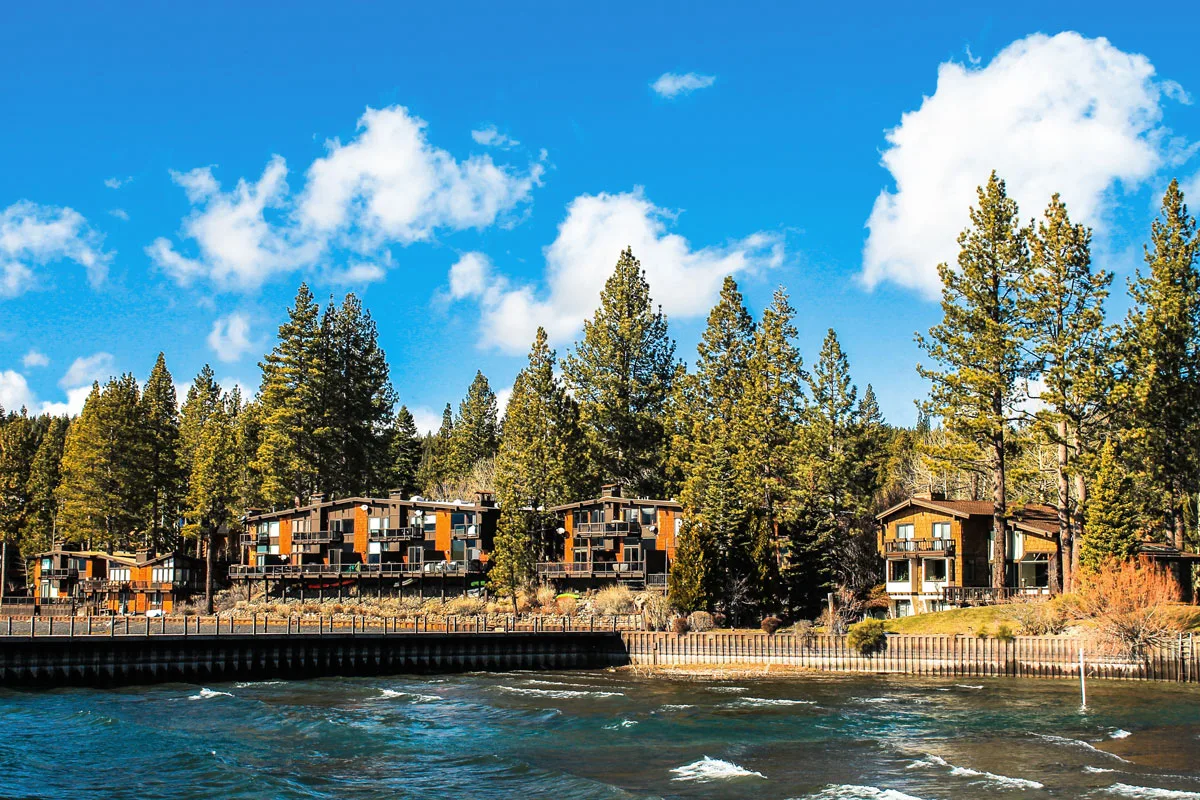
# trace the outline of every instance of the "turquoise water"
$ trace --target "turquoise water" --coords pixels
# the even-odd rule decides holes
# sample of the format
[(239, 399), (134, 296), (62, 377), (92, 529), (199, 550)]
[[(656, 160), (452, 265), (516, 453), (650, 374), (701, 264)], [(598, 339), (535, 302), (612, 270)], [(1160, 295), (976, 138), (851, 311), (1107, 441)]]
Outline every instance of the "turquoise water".
[(1080, 711), (1077, 685), (1066, 681), (919, 680), (845, 676), (702, 683), (641, 677), (625, 672), (556, 672), (167, 686), (115, 690), (0, 691), (0, 798), (666, 798), (933, 798), (1073, 797), (1200, 799), (1200, 689), (1172, 685), (1092, 682), (1087, 712)]

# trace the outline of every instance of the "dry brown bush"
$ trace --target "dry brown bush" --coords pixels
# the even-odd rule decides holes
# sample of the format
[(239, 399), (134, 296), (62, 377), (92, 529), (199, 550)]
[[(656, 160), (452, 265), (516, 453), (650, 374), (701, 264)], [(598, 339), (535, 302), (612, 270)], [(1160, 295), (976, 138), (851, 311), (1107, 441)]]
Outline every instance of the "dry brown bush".
[(710, 613), (703, 611), (695, 611), (690, 614), (688, 618), (688, 623), (691, 630), (698, 632), (706, 632), (712, 630), (715, 626), (713, 617)]
[(688, 618), (683, 616), (678, 616), (673, 619), (671, 624), (673, 632), (677, 635), (682, 635), (688, 633), (690, 628)]
[(542, 607), (553, 606), (556, 598), (556, 592), (553, 587), (544, 585), (538, 587), (536, 591), (536, 604)]
[(1092, 622), (1095, 639), (1102, 648), (1129, 656), (1139, 656), (1149, 649), (1162, 644), (1181, 630), (1179, 618), (1172, 607), (1179, 597), (1179, 584), (1170, 573), (1159, 569), (1149, 562), (1110, 561), (1097, 568), (1084, 571), (1081, 576), (1081, 587), (1077, 597), (1080, 615)]
[(627, 587), (620, 585), (614, 585), (599, 590), (592, 601), (597, 613), (604, 616), (613, 616), (621, 614), (629, 614), (635, 612), (635, 596)]
[(1009, 606), (1011, 617), (1018, 623), (1021, 635), (1058, 635), (1064, 633), (1079, 614), (1073, 598), (1061, 596), (1050, 599), (1024, 599), (1016, 601)]
[(642, 609), (643, 621), (646, 629), (655, 631), (664, 630), (668, 627), (671, 617), (671, 605), (665, 596), (652, 593), (646, 593)]
[(562, 597), (557, 598), (555, 606), (558, 614), (565, 616), (570, 616), (574, 615), (578, 607), (578, 603), (576, 599), (572, 597)]

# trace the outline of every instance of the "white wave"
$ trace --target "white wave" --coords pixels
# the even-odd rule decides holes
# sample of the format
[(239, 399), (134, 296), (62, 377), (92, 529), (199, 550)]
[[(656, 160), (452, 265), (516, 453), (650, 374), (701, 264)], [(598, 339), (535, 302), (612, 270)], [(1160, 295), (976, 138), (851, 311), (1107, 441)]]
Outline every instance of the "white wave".
[(807, 796), (812, 800), (922, 800), (922, 799), (896, 790), (886, 789), (870, 786), (848, 785), (831, 785), (815, 794)]
[(807, 700), (745, 697), (728, 704), (729, 705), (759, 707), (784, 706), (809, 705), (816, 705), (815, 701)]
[(1045, 787), (1041, 782), (1019, 778), (1014, 778), (993, 773), (964, 767), (951, 767), (950, 774), (959, 776), (983, 778), (1001, 785), (1014, 788), (1029, 789), (1040, 789)]
[(1033, 736), (1059, 744), (1067, 746), (1078, 747), (1125, 763), (1129, 763), (1127, 760), (1115, 754), (1103, 750), (1085, 741), (1055, 735), (1034, 733)]
[[(693, 708), (696, 706), (689, 704), (663, 704), (657, 711), (675, 711)], [(657, 713), (656, 711), (651, 713)]]
[[(555, 688), (559, 689), (568, 688), (595, 690), (596, 688), (595, 684), (578, 683), (533, 679), (525, 681), (526, 685), (535, 686), (541, 686)], [(614, 687), (609, 686), (608, 688), (625, 689), (629, 688), (624, 686)]]
[(899, 702), (901, 698), (891, 697), (870, 697), (868, 698), (854, 698), (857, 702), (874, 704), (883, 703), (890, 703)]
[(615, 730), (633, 727), (639, 723), (635, 720), (623, 719), (619, 722), (603, 726), (605, 730)]
[(228, 692), (217, 691), (206, 688), (202, 688), (198, 694), (189, 696), (189, 700), (193, 700), (210, 699), (218, 697), (231, 697), (235, 696)]
[(924, 759), (917, 760), (910, 763), (906, 769), (922, 768), (938, 766), (949, 766), (948, 762), (944, 759), (935, 755), (925, 755)]
[(623, 692), (588, 691), (570, 690), (556, 690), (518, 687), (500, 686), (501, 690), (516, 694), (529, 695), (557, 699), (566, 699), (592, 697), (601, 698), (624, 696)]
[(711, 691), (722, 693), (741, 693), (749, 690), (745, 687), (729, 686), (712, 686), (707, 688)]
[(438, 696), (425, 694), (413, 693), (389, 689), (382, 689), (379, 698), (384, 699), (407, 698), (411, 699), (415, 702), (439, 702), (442, 698)]
[(704, 756), (701, 760), (670, 770), (676, 777), (671, 780), (678, 781), (691, 781), (703, 783), (719, 780), (725, 780), (737, 778), (754, 777), (765, 779), (765, 776), (758, 772), (748, 770), (731, 762)]
[(280, 680), (270, 680), (266, 681), (250, 681), (238, 682), (233, 685), (237, 688), (251, 688), (259, 686), (267, 686), (282, 685), (286, 683), (286, 681)]
[(1200, 800), (1200, 792), (1194, 792), (1130, 785), (1122, 783), (1116, 783), (1104, 790), (1108, 793), (1120, 795), (1126, 797), (1148, 800)]
[(1118, 729), (1110, 733), (1110, 738), (1115, 739), (1123, 739), (1128, 737), (1132, 734), (1130, 732), (1122, 729)]
[(973, 690), (980, 690), (985, 689), (983, 685), (956, 684), (954, 684), (958, 688)]
[(1116, 773), (1116, 769), (1096, 767), (1087, 765), (1083, 768), (1085, 772), (1093, 774)]

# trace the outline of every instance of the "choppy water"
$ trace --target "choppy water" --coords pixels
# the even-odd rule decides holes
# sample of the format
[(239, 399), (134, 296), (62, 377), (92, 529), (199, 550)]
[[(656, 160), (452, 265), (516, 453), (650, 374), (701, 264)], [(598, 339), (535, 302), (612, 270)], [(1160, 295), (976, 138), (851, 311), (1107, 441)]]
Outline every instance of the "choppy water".
[(1170, 685), (1092, 683), (1087, 713), (1080, 713), (1076, 686), (1066, 681), (946, 681), (852, 677), (823, 677), (700, 683), (641, 678), (623, 672), (476, 674), (430, 678), (332, 679), (201, 686), (171, 685), (119, 690), (0, 691), (0, 797), (7, 798), (597, 798), (874, 798), (881, 800), (1020, 797), (1200, 799), (1200, 689)]

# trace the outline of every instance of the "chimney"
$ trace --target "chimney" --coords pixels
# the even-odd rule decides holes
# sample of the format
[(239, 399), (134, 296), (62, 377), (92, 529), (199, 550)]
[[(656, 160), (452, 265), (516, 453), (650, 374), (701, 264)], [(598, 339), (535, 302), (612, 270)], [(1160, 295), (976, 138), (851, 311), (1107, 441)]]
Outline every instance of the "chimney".
[(621, 497), (621, 487), (619, 483), (610, 483), (602, 485), (601, 497)]
[(325, 494), (320, 492), (315, 492), (310, 495), (310, 505), (319, 505), (324, 502), (325, 498)]
[(408, 493), (405, 489), (399, 488), (395, 488), (390, 490), (389, 491), (389, 499), (394, 500), (408, 500)]
[(936, 491), (931, 489), (931, 490), (913, 493), (913, 499), (917, 500), (932, 501), (946, 501), (946, 496), (944, 491)]
[(478, 491), (475, 493), (476, 505), (489, 508), (495, 507), (494, 495), (490, 492), (484, 491)]
[(140, 548), (135, 552), (137, 563), (144, 563), (154, 558), (156, 554), (154, 548)]

